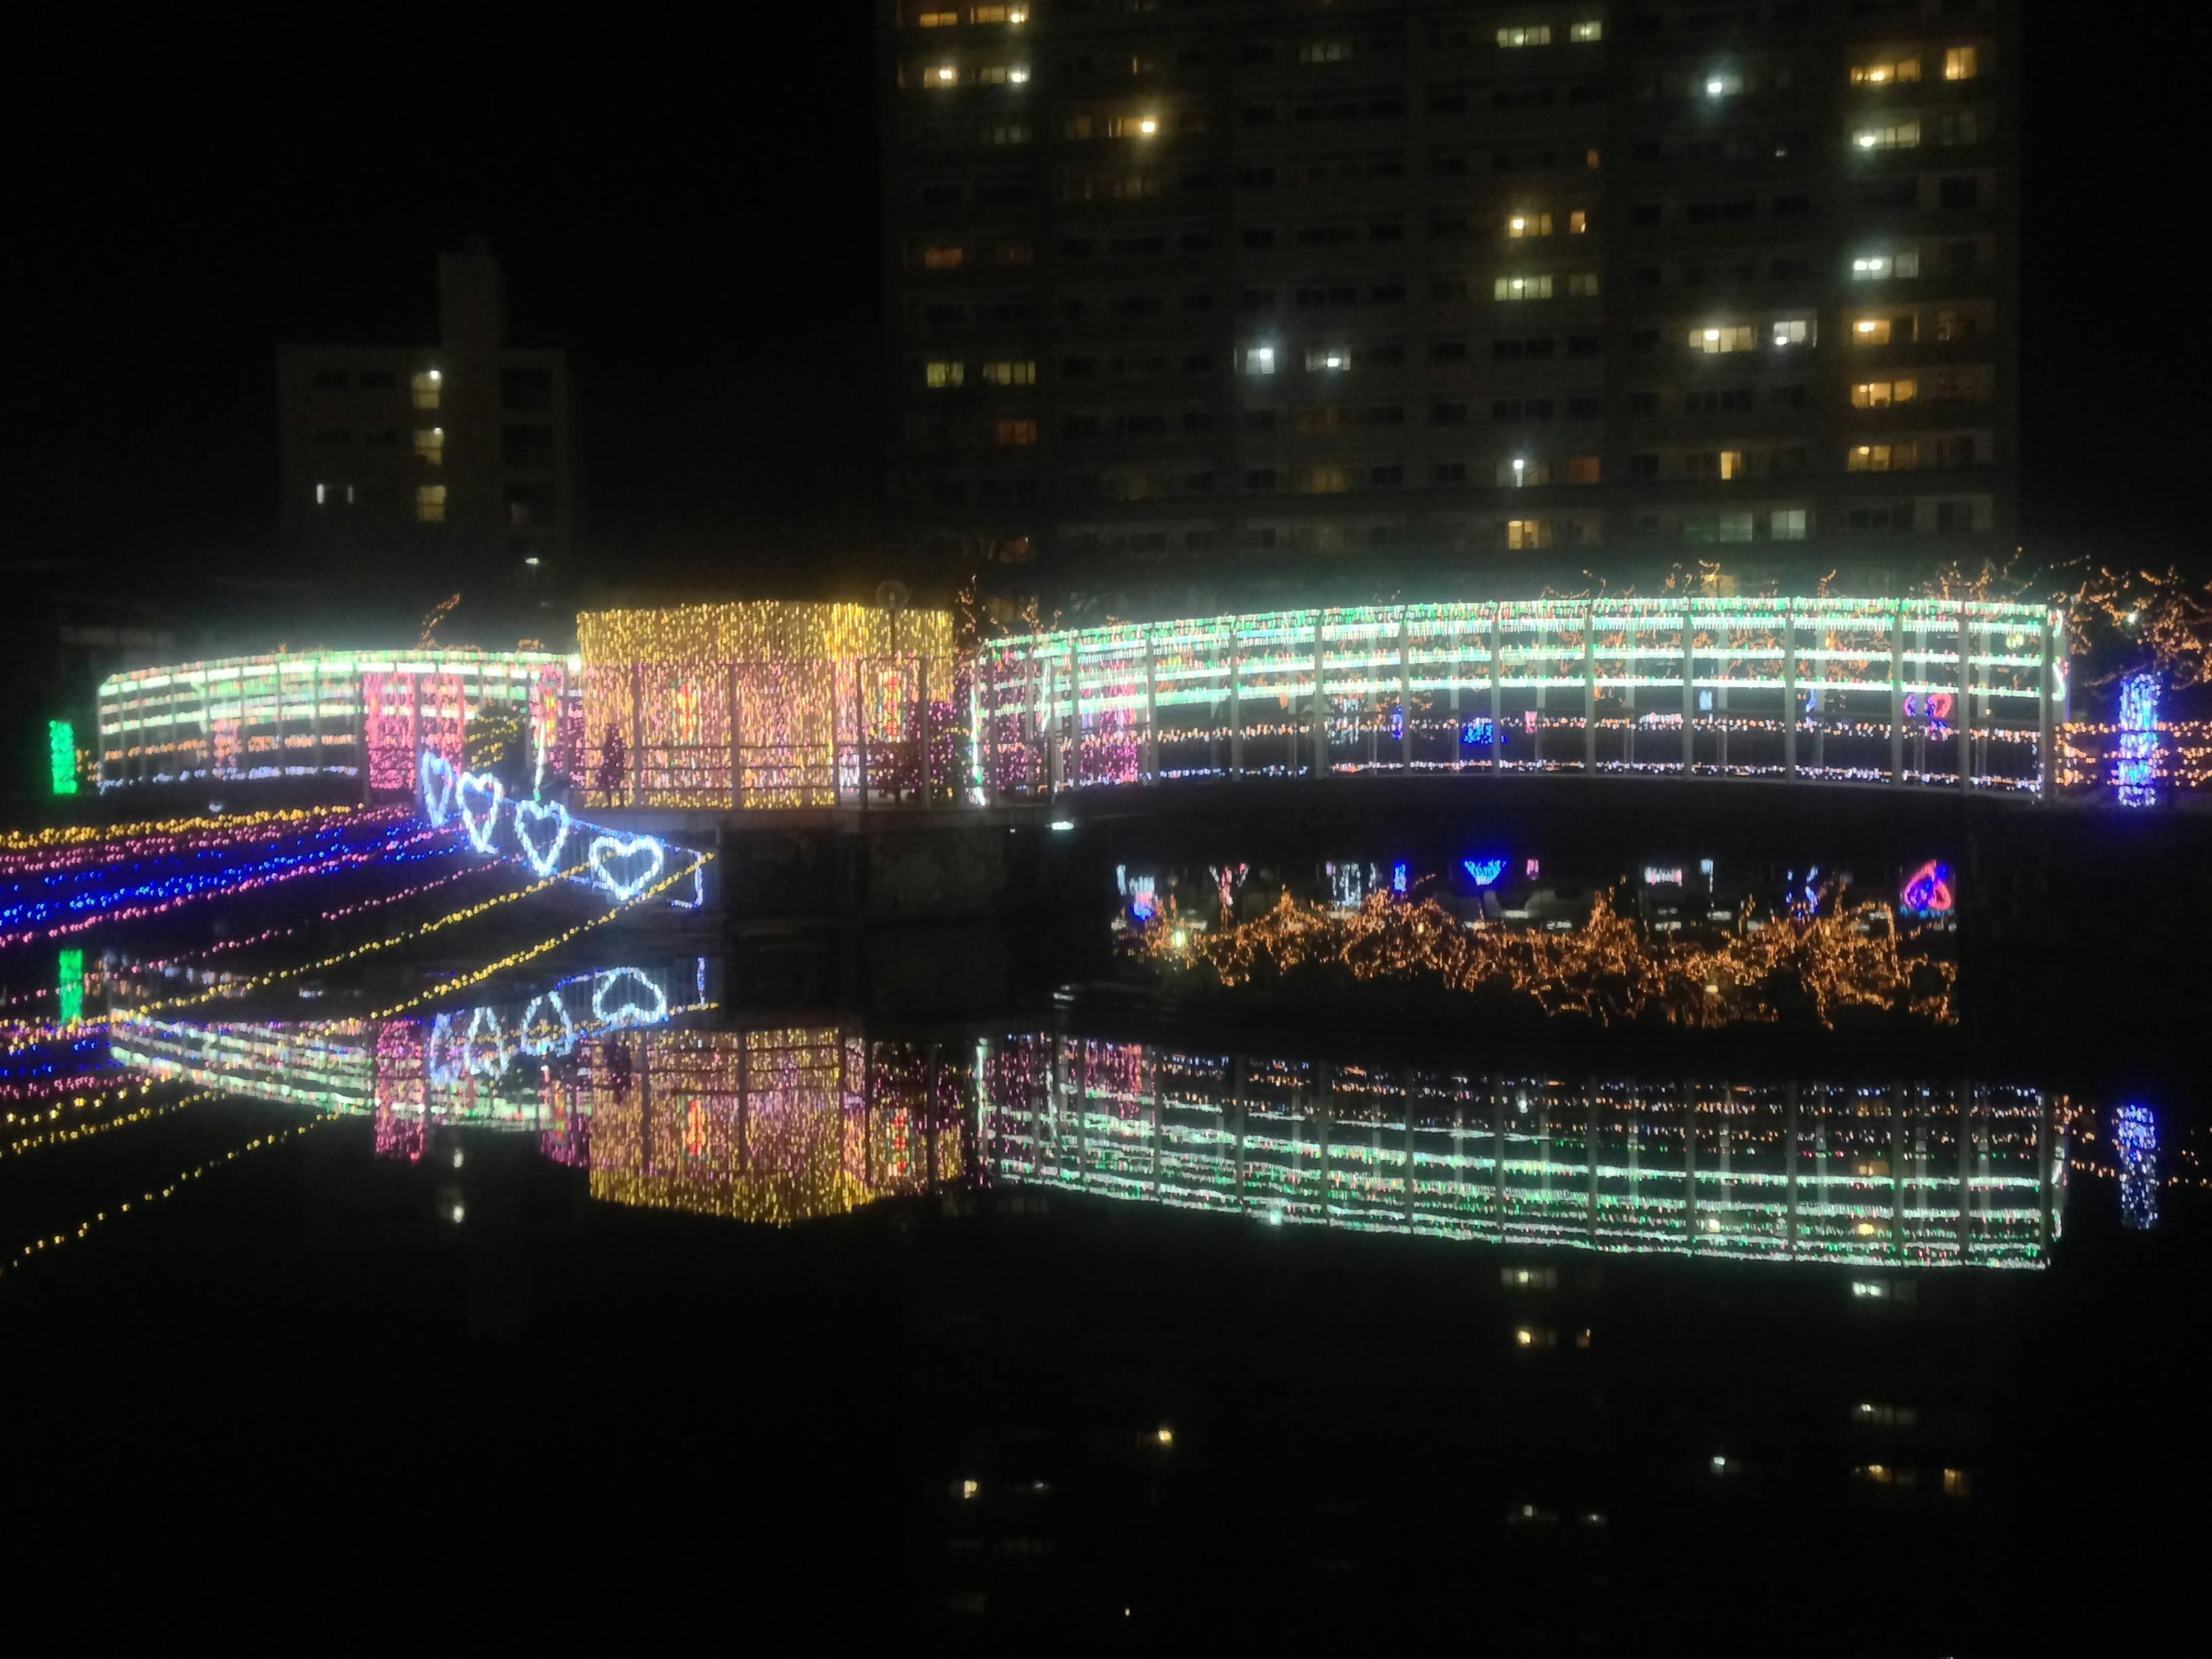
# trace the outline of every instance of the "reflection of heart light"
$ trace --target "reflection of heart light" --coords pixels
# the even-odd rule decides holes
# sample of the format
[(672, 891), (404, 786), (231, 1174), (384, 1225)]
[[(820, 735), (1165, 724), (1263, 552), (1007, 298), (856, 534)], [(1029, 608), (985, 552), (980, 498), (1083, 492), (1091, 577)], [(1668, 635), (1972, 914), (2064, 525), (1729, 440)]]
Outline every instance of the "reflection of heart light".
[(438, 1086), (449, 1086), (458, 1081), (461, 1073), (460, 1066), (454, 1062), (449, 1053), (451, 1040), (451, 1015), (441, 1012), (435, 1017), (426, 1048), (426, 1069), (429, 1083)]
[[(450, 817), (454, 799), (454, 775), (451, 763), (441, 755), (426, 750), (420, 757), (418, 767), (422, 801), (426, 816), (434, 827), (442, 827)], [(442, 788), (434, 788), (434, 781), (442, 781)]]
[[(650, 836), (622, 837), (609, 834), (596, 837), (590, 848), (590, 864), (597, 878), (618, 902), (632, 899), (660, 873), (666, 858), (662, 842)], [(617, 879), (608, 864), (609, 855), (626, 860), (642, 851), (650, 854), (649, 867), (628, 883)]]
[[(520, 1028), (519, 1046), (524, 1053), (535, 1056), (568, 1053), (573, 1048), (576, 1033), (557, 990), (532, 1000), (525, 1010)], [(558, 1017), (562, 1031), (557, 1036), (540, 1037), (535, 1035), (540, 1007), (548, 1003)]]
[(1502, 858), (1480, 860), (1462, 860), (1463, 866), (1478, 887), (1488, 887), (1497, 881), (1507, 861)]
[[(458, 778), (454, 789), (454, 800), (470, 838), (479, 852), (490, 854), (500, 808), (504, 799), (503, 785), (494, 776), (465, 772)], [(472, 789), (489, 795), (491, 802), (480, 823), (470, 809), (467, 793)]]
[[(514, 804), (513, 817), (515, 837), (531, 866), (541, 880), (551, 878), (560, 853), (573, 824), (564, 805), (519, 799)], [(556, 819), (556, 833), (542, 854), (532, 844), (525, 827), (526, 817), (542, 822), (548, 818)]]
[[(489, 1007), (479, 1006), (473, 1012), (464, 1042), (464, 1054), (468, 1070), (484, 1075), (495, 1081), (504, 1073), (511, 1060), (495, 1012)], [(479, 1029), (488, 1023), (490, 1030), (491, 1054), (490, 1062), (479, 1062), (477, 1053)]]
[[(608, 970), (597, 977), (592, 999), (594, 1018), (609, 1024), (653, 1024), (666, 1018), (668, 1009), (665, 994), (638, 969), (625, 967)], [(610, 993), (625, 979), (633, 981), (652, 997), (653, 1006), (649, 1012), (633, 1000), (626, 1000), (611, 1009), (608, 1004)]]

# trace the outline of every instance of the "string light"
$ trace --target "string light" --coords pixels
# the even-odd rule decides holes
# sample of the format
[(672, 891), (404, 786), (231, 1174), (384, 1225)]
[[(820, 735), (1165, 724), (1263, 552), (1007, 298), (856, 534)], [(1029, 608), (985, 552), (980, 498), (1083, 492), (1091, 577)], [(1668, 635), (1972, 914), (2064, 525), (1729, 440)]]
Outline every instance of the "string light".
[[(137, 1202), (142, 1209), (171, 1198), (210, 1171), (258, 1151), (288, 1143), (335, 1119), (335, 1115), (322, 1115), (308, 1122), (258, 1136), (216, 1158), (184, 1169), (159, 1188), (148, 1189)], [(95, 1227), (109, 1222), (109, 1212), (103, 1209), (71, 1229), (32, 1240), (4, 1267), (0, 1267), (0, 1276), (21, 1269), (31, 1261), (70, 1243), (86, 1239)], [(131, 1212), (133, 1201), (125, 1200), (116, 1206), (116, 1217)]]
[(2157, 676), (2147, 672), (2130, 674), (2122, 679), (2120, 691), (2119, 738), (2112, 775), (2118, 805), (2130, 809), (2155, 805), (2158, 798), (2155, 781), (2158, 769), (2160, 686)]
[(838, 605), (764, 603), (583, 613), (578, 619), (586, 774), (594, 805), (783, 806), (836, 805), (866, 788), (878, 795), (923, 787), (948, 799), (966, 761), (965, 736), (953, 726), (953, 711), (967, 705), (966, 663), (955, 659), (951, 613)]
[(0, 1157), (21, 1156), (46, 1146), (73, 1143), (168, 1115), (208, 1100), (219, 1097), (220, 1091), (209, 1090), (167, 1103), (143, 1105), (126, 1114), (96, 1123), (76, 1127), (60, 1127), (36, 1134), (17, 1138), (0, 1146)]
[(1504, 992), (1530, 999), (1547, 1014), (1575, 1013), (1607, 1023), (1657, 1013), (1671, 1024), (1705, 1027), (1778, 1019), (1770, 988), (1786, 982), (1802, 994), (1820, 1023), (1830, 1026), (1840, 1008), (1856, 1006), (1904, 1012), (1939, 1024), (1955, 1023), (1952, 998), (1957, 964), (1905, 953), (1890, 907), (1875, 902), (1818, 915), (1802, 908), (1753, 927), (1748, 906), (1716, 945), (1655, 937), (1618, 913), (1610, 893), (1600, 893), (1586, 921), (1570, 931), (1524, 932), (1463, 922), (1431, 898), (1392, 902), (1404, 895), (1394, 875), (1394, 895), (1371, 894), (1352, 913), (1285, 895), (1265, 916), (1212, 929), (1150, 929), (1138, 936), (1138, 950), (1164, 964), (1208, 971), (1225, 988), (1249, 982), (1261, 969), (1280, 975), (1303, 968), (1344, 969), (1358, 981), (1430, 978), (1456, 993)]

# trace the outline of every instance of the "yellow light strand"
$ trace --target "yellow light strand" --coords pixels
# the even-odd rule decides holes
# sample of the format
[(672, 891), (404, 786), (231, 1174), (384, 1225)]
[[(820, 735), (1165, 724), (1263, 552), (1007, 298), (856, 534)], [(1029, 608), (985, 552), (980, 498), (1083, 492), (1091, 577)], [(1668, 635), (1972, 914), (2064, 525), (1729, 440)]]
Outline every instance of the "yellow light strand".
[(44, 1146), (71, 1143), (164, 1115), (217, 1097), (221, 1091), (209, 1090), (164, 1103), (147, 1105), (117, 1118), (84, 1127), (57, 1128), (40, 1134), (22, 1137), (0, 1146), (0, 1157), (22, 1156)]

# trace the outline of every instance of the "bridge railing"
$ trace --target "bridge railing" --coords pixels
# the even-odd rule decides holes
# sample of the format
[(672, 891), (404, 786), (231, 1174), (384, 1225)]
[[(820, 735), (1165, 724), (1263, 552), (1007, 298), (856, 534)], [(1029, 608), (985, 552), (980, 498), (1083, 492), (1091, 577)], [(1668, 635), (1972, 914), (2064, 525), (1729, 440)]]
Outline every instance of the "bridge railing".
[(974, 685), (975, 778), (986, 794), (1004, 797), (1191, 778), (1326, 775), (1360, 772), (1567, 771), (1752, 776), (2049, 792), (2066, 701), (2062, 617), (2046, 606), (1959, 600), (1661, 599), (1414, 605), (1282, 611), (1040, 634), (991, 644), (979, 653)]

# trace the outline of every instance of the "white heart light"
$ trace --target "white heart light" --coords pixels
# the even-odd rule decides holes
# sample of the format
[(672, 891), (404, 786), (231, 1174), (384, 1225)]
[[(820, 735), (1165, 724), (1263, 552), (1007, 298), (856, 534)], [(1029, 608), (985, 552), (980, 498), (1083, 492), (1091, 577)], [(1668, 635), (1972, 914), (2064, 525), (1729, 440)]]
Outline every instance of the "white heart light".
[[(635, 968), (625, 967), (607, 970), (595, 977), (592, 1002), (594, 1018), (607, 1024), (653, 1024), (666, 1018), (668, 1009), (666, 996), (659, 986)], [(650, 1012), (641, 1006), (625, 991), (625, 1000), (611, 1009), (608, 1006), (609, 994), (626, 978), (642, 987), (653, 997), (653, 1006)]]
[(454, 799), (455, 784), (453, 767), (444, 756), (425, 750), (419, 757), (418, 767), (421, 800), (427, 817), (434, 827), (442, 827), (450, 817)]
[[(464, 1042), (464, 1060), (467, 1070), (483, 1075), (495, 1081), (505, 1073), (513, 1058), (506, 1045), (495, 1012), (489, 1007), (479, 1006), (473, 1012)], [(488, 1061), (480, 1061), (477, 1052), (479, 1028), (489, 1024), (492, 1054)]]
[[(514, 802), (513, 818), (515, 837), (531, 866), (540, 879), (550, 879), (556, 870), (558, 858), (573, 823), (565, 806), (557, 802), (550, 803), (519, 799)], [(542, 853), (534, 846), (526, 828), (526, 819), (541, 823), (549, 818), (556, 820), (556, 834)]]
[[(626, 902), (635, 897), (660, 873), (665, 861), (665, 846), (656, 838), (647, 836), (624, 837), (609, 834), (596, 837), (590, 848), (589, 861), (595, 876), (618, 902)], [(608, 865), (609, 857), (627, 860), (642, 851), (650, 854), (650, 864), (642, 873), (627, 882), (618, 879)]]
[[(500, 808), (504, 799), (504, 787), (495, 776), (463, 772), (454, 783), (453, 798), (468, 836), (479, 852), (489, 854), (495, 850), (493, 843)], [(490, 803), (480, 823), (469, 806), (468, 792), (473, 790), (490, 795)]]
[(450, 1086), (459, 1080), (465, 1063), (465, 1054), (459, 1063), (451, 1057), (451, 1015), (441, 1012), (436, 1016), (426, 1044), (425, 1059), (428, 1081), (434, 1086)]
[[(571, 1051), (576, 1037), (574, 1028), (558, 992), (552, 990), (533, 1000), (526, 1009), (521, 1020), (519, 1045), (524, 1053), (539, 1057)], [(558, 1036), (540, 1037), (535, 1035), (540, 1007), (549, 1003), (559, 1019), (561, 1030)]]

